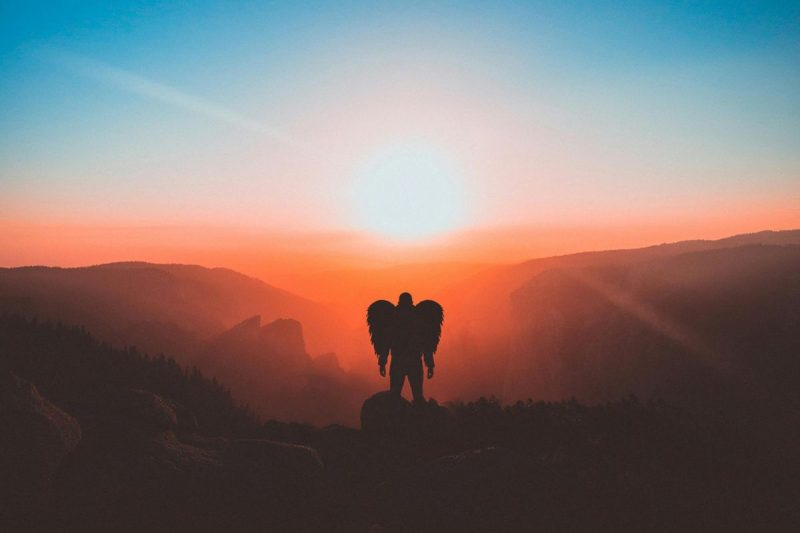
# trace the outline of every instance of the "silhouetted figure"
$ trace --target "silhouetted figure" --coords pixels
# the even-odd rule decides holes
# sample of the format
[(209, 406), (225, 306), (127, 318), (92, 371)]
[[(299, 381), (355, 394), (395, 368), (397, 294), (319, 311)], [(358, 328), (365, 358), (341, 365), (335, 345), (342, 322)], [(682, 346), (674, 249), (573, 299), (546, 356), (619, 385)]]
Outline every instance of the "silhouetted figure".
[(385, 367), (390, 351), (392, 356), (390, 368), (390, 390), (400, 396), (406, 376), (409, 381), (415, 401), (424, 401), (423, 390), (423, 359), (427, 370), (428, 380), (434, 376), (434, 357), (440, 339), (443, 320), (443, 308), (436, 301), (426, 300), (414, 305), (410, 293), (401, 293), (397, 306), (386, 300), (379, 300), (371, 304), (367, 311), (367, 320), (372, 343), (378, 358), (379, 369), (381, 376), (385, 376)]

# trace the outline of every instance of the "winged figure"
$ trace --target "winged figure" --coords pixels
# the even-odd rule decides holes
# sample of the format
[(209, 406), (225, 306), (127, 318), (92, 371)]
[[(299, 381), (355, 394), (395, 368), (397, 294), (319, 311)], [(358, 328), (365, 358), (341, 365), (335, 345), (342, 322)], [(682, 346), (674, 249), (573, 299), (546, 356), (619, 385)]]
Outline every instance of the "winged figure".
[(434, 356), (439, 343), (444, 316), (443, 307), (433, 300), (425, 300), (414, 305), (411, 293), (401, 293), (396, 306), (387, 300), (377, 300), (369, 306), (367, 312), (367, 322), (371, 339), (378, 360), (380, 375), (385, 377), (385, 367), (390, 353), (392, 358), (389, 371), (390, 377), (390, 390), (399, 396), (407, 376), (411, 387), (414, 401), (423, 401), (423, 360), (427, 370), (428, 380), (434, 376)]

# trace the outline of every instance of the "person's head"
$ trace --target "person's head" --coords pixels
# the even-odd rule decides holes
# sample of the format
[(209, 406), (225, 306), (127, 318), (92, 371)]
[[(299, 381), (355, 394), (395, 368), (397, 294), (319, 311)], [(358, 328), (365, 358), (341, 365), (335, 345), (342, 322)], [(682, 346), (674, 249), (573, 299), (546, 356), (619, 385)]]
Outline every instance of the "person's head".
[(398, 307), (411, 307), (413, 304), (413, 300), (411, 294), (407, 292), (403, 292), (405, 293), (400, 294), (398, 301)]

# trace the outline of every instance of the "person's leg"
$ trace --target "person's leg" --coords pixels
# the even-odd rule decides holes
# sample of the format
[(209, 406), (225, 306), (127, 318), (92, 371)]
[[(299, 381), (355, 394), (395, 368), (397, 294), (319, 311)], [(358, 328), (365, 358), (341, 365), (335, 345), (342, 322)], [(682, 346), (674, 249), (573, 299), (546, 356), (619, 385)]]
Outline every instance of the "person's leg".
[(405, 377), (405, 371), (399, 364), (395, 364), (393, 360), (389, 370), (390, 380), (390, 391), (400, 397), (404, 385)]
[(425, 399), (423, 395), (423, 369), (421, 360), (417, 359), (410, 367), (408, 370), (408, 377), (412, 392), (413, 398), (415, 402), (424, 402)]

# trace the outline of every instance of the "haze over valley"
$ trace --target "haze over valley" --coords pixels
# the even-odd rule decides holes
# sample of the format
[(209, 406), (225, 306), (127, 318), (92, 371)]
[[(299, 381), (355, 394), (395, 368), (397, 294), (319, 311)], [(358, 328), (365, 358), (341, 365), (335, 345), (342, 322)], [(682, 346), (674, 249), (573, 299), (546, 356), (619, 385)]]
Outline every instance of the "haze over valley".
[(119, 348), (134, 346), (145, 354), (166, 354), (186, 366), (194, 366), (232, 389), (235, 398), (265, 417), (318, 423), (355, 423), (363, 397), (382, 387), (364, 323), (366, 305), (377, 298), (395, 299), (402, 290), (441, 301), (446, 310), (445, 330), (437, 358), (439, 375), (448, 378), (429, 382), (428, 393), (441, 401), (493, 396), (510, 403), (520, 399), (559, 400), (572, 397), (593, 404), (635, 394), (644, 398), (656, 397), (694, 406), (729, 403), (731, 396), (750, 402), (772, 390), (774, 402), (797, 401), (790, 381), (782, 381), (796, 372), (792, 355), (798, 347), (798, 276), (800, 261), (800, 231), (752, 233), (715, 241), (687, 241), (638, 249), (590, 252), (491, 266), (468, 263), (411, 264), (385, 268), (340, 269), (316, 280), (334, 287), (324, 305), (224, 268), (143, 263), (120, 263), (78, 268), (23, 267), (0, 269), (0, 312), (84, 326), (99, 339)]

